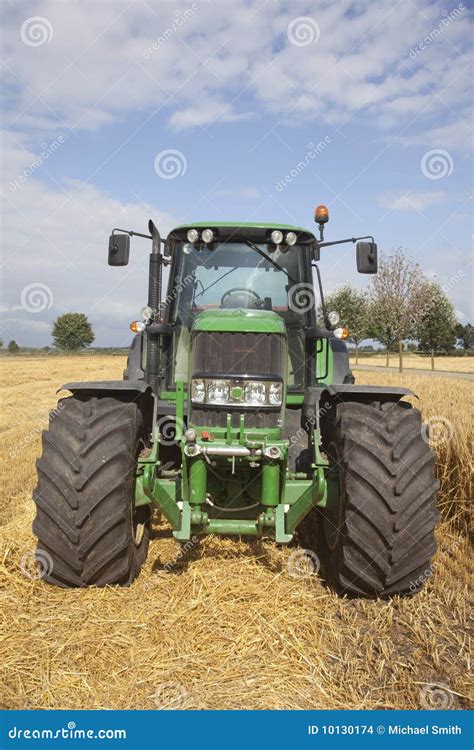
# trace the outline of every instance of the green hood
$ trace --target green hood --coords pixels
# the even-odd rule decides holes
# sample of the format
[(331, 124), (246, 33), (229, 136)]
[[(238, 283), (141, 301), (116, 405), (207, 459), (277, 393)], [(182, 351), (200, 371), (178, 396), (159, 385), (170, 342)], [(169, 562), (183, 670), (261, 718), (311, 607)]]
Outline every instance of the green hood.
[(286, 334), (286, 329), (285, 324), (281, 317), (273, 311), (238, 308), (236, 309), (226, 309), (206, 310), (197, 315), (193, 325), (193, 331), (216, 331), (268, 333), (273, 333)]

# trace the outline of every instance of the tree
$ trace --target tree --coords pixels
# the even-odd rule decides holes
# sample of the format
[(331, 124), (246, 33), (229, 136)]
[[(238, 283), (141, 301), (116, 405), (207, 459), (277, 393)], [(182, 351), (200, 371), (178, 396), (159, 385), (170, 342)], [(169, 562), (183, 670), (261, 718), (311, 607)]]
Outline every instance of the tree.
[(4, 343), (2, 339), (0, 339), (0, 349), (4, 348), (3, 347), (3, 343)]
[(7, 348), (8, 352), (13, 353), (15, 353), (19, 351), (21, 349), (15, 340), (11, 340), (9, 343)]
[(455, 328), (455, 333), (457, 340), (461, 343), (463, 350), (468, 350), (474, 347), (474, 327), (469, 323), (465, 325), (458, 323)]
[(337, 312), (340, 320), (340, 324), (348, 327), (350, 335), (348, 340), (356, 345), (356, 364), (358, 364), (359, 345), (361, 341), (368, 337), (368, 329), (369, 325), (368, 314), (369, 306), (367, 294), (359, 291), (347, 283), (332, 294), (326, 297), (325, 304), (327, 310)]
[(402, 249), (398, 248), (392, 255), (381, 259), (378, 272), (373, 278), (372, 284), (371, 301), (369, 313), (370, 319), (369, 334), (385, 346), (387, 356), (386, 363), (388, 367), (390, 348), (398, 341), (399, 359), (399, 371), (403, 372), (403, 339), (413, 336), (426, 303), (426, 284), (420, 267), (408, 258)]
[(416, 337), (419, 342), (420, 350), (431, 352), (431, 369), (435, 370), (434, 356), (436, 351), (444, 349), (448, 351), (454, 347), (456, 339), (455, 334), (456, 320), (454, 308), (450, 300), (437, 283), (426, 281), (424, 294), (427, 299), (416, 329)]
[(76, 351), (84, 347), (90, 346), (95, 338), (91, 325), (88, 320), (86, 315), (81, 313), (67, 313), (58, 317), (54, 323), (52, 332), (54, 343), (58, 348), (70, 351)]

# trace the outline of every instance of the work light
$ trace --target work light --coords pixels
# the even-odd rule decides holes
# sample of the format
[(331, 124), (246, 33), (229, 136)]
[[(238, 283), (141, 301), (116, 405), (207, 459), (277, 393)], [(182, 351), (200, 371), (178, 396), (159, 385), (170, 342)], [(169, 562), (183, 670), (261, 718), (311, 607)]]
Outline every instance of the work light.
[(194, 243), (198, 240), (199, 236), (199, 232), (195, 229), (189, 229), (187, 233), (187, 238), (188, 242), (193, 243)]
[(202, 239), (204, 243), (209, 244), (213, 242), (214, 238), (214, 233), (212, 229), (204, 229), (202, 233)]
[(272, 243), (278, 245), (282, 243), (283, 241), (283, 233), (279, 230), (273, 230), (271, 234), (271, 239)]
[(296, 244), (297, 240), (297, 236), (295, 232), (291, 231), (286, 234), (285, 240), (285, 244), (289, 246), (292, 246)]

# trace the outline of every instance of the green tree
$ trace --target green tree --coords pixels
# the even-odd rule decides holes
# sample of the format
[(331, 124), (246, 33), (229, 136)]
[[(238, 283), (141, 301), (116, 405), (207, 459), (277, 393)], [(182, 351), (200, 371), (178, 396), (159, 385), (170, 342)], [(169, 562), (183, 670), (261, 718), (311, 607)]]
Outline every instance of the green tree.
[(13, 353), (15, 353), (19, 351), (21, 349), (15, 340), (11, 340), (9, 343), (7, 348), (8, 352)]
[(86, 315), (81, 313), (67, 313), (58, 317), (54, 323), (52, 334), (55, 346), (70, 351), (76, 351), (84, 347), (90, 346), (95, 338), (91, 325), (88, 320)]
[(0, 349), (4, 348), (3, 347), (4, 342), (2, 341), (4, 340), (0, 339)]
[(386, 347), (386, 365), (389, 366), (389, 355), (391, 347), (398, 341), (399, 361), (399, 371), (403, 372), (403, 340), (413, 336), (426, 303), (425, 295), (427, 291), (425, 279), (419, 266), (407, 257), (401, 247), (389, 256), (380, 260), (378, 273), (373, 277), (369, 315), (370, 320), (369, 335), (376, 339)]
[(468, 350), (474, 348), (474, 327), (469, 323), (465, 325), (458, 323), (455, 328), (455, 333), (457, 340), (461, 343), (463, 350)]
[(431, 369), (435, 370), (435, 351), (442, 350), (448, 351), (455, 346), (456, 339), (455, 335), (456, 321), (455, 312), (452, 303), (437, 282), (426, 282), (424, 294), (427, 299), (416, 327), (415, 335), (419, 342), (419, 346), (422, 351), (429, 351), (431, 355)]
[(350, 334), (349, 341), (355, 344), (356, 352), (356, 364), (358, 364), (359, 345), (363, 339), (368, 338), (369, 320), (368, 316), (369, 306), (367, 293), (359, 291), (348, 284), (339, 288), (332, 294), (326, 297), (325, 302), (326, 308), (328, 312), (335, 312), (339, 315), (340, 325), (348, 328)]

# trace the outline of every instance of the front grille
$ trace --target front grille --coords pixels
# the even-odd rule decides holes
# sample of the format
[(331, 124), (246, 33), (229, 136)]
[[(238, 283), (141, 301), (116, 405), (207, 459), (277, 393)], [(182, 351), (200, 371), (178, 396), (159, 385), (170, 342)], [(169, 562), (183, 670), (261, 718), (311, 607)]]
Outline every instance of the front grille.
[[(286, 364), (285, 337), (280, 334), (229, 332), (210, 332), (200, 331), (193, 335), (192, 350), (192, 373), (198, 373), (202, 376), (236, 377), (245, 375), (254, 377), (271, 376), (284, 379)], [(251, 428), (264, 428), (277, 427), (280, 417), (280, 410), (262, 408), (258, 409), (246, 409), (244, 405), (240, 408), (212, 407), (207, 404), (202, 406), (191, 404), (191, 422), (197, 426), (226, 427), (226, 411), (232, 412), (232, 427), (239, 427), (239, 412), (245, 412), (245, 426)]]
[(192, 350), (193, 362), (193, 372), (222, 373), (228, 376), (237, 375), (270, 375), (283, 376), (285, 338), (279, 334), (228, 332), (201, 332), (194, 334)]

